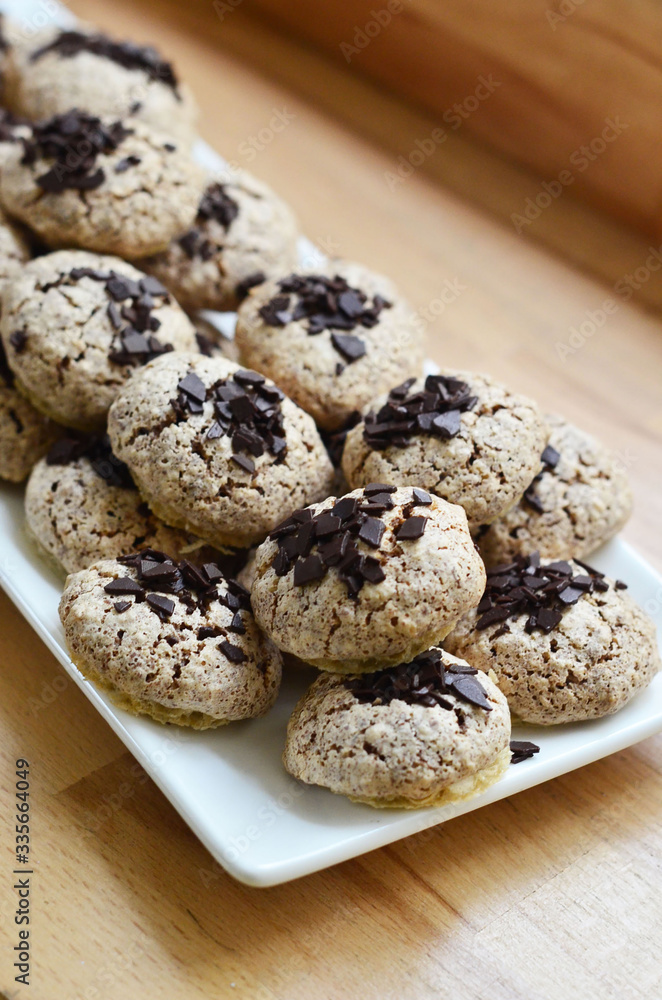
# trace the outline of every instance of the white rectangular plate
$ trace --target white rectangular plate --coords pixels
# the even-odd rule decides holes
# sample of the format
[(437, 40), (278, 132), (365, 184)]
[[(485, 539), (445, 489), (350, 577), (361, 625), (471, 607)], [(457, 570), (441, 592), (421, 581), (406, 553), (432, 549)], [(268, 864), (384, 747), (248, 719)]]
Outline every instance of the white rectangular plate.
[[(618, 714), (598, 721), (555, 728), (529, 727), (514, 730), (512, 738), (531, 739), (542, 747), (537, 757), (512, 767), (501, 781), (474, 799), (440, 808), (416, 811), (378, 810), (352, 803), (325, 790), (302, 785), (287, 775), (281, 763), (286, 724), (295, 703), (315, 674), (311, 671), (288, 671), (278, 703), (266, 718), (199, 733), (134, 717), (119, 709), (80, 674), (68, 656), (57, 610), (63, 582), (42, 562), (24, 533), (23, 489), (6, 485), (0, 486), (0, 536), (3, 554), (0, 567), (0, 584), (66, 670), (130, 750), (219, 863), (236, 878), (253, 886), (268, 886), (291, 880), (356, 856), (528, 788), (627, 747), (662, 730), (662, 674)], [(659, 635), (662, 631), (662, 577), (627, 544), (616, 538), (589, 560), (598, 569), (629, 584), (631, 594), (656, 621)], [(44, 17), (44, 6), (37, 0), (5, 0), (0, 6), (28, 19), (32, 8)], [(201, 142), (195, 153), (209, 169), (223, 171), (224, 161)], [(231, 329), (231, 317), (217, 315), (220, 328)]]

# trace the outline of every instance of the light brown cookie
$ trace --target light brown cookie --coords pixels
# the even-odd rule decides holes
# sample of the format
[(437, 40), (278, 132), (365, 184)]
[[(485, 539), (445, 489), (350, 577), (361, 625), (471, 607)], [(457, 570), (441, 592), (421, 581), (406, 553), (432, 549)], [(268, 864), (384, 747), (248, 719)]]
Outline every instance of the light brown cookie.
[(28, 531), (42, 553), (59, 569), (69, 573), (77, 572), (103, 559), (117, 558), (146, 547), (162, 550), (175, 559), (188, 559), (196, 563), (218, 559), (218, 554), (193, 536), (169, 527), (152, 514), (134, 486), (127, 468), (112, 453), (106, 435), (84, 439), (62, 438), (51, 447), (46, 457), (34, 466), (26, 487), (25, 508)]
[(288, 725), (284, 762), (287, 771), (304, 782), (318, 785), (376, 807), (417, 808), (440, 805), (471, 797), (501, 778), (509, 764), (510, 719), (507, 701), (489, 676), (433, 646), (411, 662), (371, 674), (346, 677), (324, 675), (318, 678), (298, 703)]
[(169, 287), (180, 303), (189, 310), (207, 309), (225, 311), (235, 310), (250, 288), (277, 274), (284, 274), (295, 265), (297, 258), (298, 225), (290, 207), (264, 184), (244, 171), (229, 180), (209, 182), (201, 199), (193, 226), (173, 240), (166, 251), (143, 262), (142, 266)]
[(32, 467), (48, 450), (52, 443), (61, 432), (59, 428), (31, 405), (15, 388), (13, 374), (7, 366), (4, 350), (0, 341), (0, 478), (12, 482), (22, 482), (28, 475)]
[(588, 555), (620, 530), (628, 520), (632, 510), (632, 495), (625, 470), (617, 457), (596, 439), (557, 416), (549, 415), (545, 418), (550, 434), (549, 442), (542, 455), (543, 469), (517, 504), (478, 535), (477, 542), (487, 566), (509, 561), (515, 556), (538, 550), (543, 558), (564, 559)]
[(5, 102), (13, 111), (37, 121), (61, 114), (76, 106), (95, 116), (121, 118), (132, 115), (156, 129), (189, 144), (193, 139), (197, 108), (189, 88), (180, 82), (172, 66), (152, 47), (114, 39), (101, 33), (92, 26), (79, 23), (75, 29), (62, 29), (53, 25), (27, 36), (17, 37), (7, 60)]
[(361, 423), (348, 432), (343, 455), (342, 466), (350, 486), (355, 488), (373, 480), (391, 481), (404, 485), (418, 485), (465, 509), (471, 531), (503, 514), (521, 497), (541, 467), (541, 454), (549, 436), (543, 417), (534, 402), (509, 390), (486, 375), (462, 372), (446, 372), (441, 375), (431, 375), (424, 381), (407, 381), (373, 403)]
[(24, 232), (11, 222), (0, 208), (0, 289), (5, 281), (17, 276), (21, 270), (23, 264), (30, 259), (32, 255), (30, 246)]
[(242, 363), (268, 374), (295, 402), (312, 415), (321, 428), (334, 431), (340, 429), (354, 413), (406, 375), (420, 375), (423, 361), (422, 340), (410, 308), (389, 280), (358, 264), (345, 261), (332, 261), (326, 268), (289, 274), (261, 285), (251, 292), (238, 311), (236, 338)]
[(74, 246), (135, 260), (166, 248), (171, 239), (192, 224), (204, 184), (204, 173), (185, 148), (179, 147), (167, 135), (134, 118), (101, 120), (76, 109), (31, 126), (30, 136), (19, 145), (15, 143), (2, 158), (0, 197), (7, 212), (27, 224), (51, 248)]
[(148, 715), (160, 722), (204, 729), (265, 714), (276, 700), (281, 678), (281, 656), (273, 644), (259, 631), (252, 616), (247, 593), (235, 582), (225, 578), (214, 562), (198, 569), (187, 563), (175, 563), (150, 549), (122, 561), (106, 560), (68, 577), (60, 605), (60, 614), (71, 658), (84, 675), (109, 692), (116, 704), (132, 713)]
[(484, 567), (470, 536), (463, 509), (417, 489), (372, 484), (338, 500), (334, 497), (290, 515), (257, 550), (251, 598), (257, 621), (281, 649), (323, 669), (347, 673), (368, 671), (410, 659), (444, 637), (461, 616), (478, 602), (484, 586)]
[(81, 251), (64, 250), (38, 257), (26, 264), (19, 275), (4, 289), (0, 332), (17, 387), (38, 409), (64, 425), (84, 430), (103, 429), (109, 404), (136, 366), (165, 351), (176, 349), (196, 350), (195, 330), (185, 314), (158, 281), (116, 257), (100, 256)]
[(653, 623), (622, 588), (583, 564), (540, 560), (535, 556), (518, 556), (513, 563), (490, 570), (485, 594), (478, 608), (468, 613), (443, 643), (446, 649), (480, 669), (493, 669), (499, 686), (508, 699), (512, 715), (524, 722), (547, 725), (594, 719), (616, 712), (648, 684), (662, 667)]
[(195, 533), (213, 545), (243, 548), (258, 542), (293, 508), (328, 495), (333, 469), (311, 418), (261, 375), (243, 370), (228, 360), (191, 354), (172, 354), (152, 362), (134, 376), (110, 409), (108, 428), (114, 452), (127, 463), (138, 488), (151, 507), (165, 522)]

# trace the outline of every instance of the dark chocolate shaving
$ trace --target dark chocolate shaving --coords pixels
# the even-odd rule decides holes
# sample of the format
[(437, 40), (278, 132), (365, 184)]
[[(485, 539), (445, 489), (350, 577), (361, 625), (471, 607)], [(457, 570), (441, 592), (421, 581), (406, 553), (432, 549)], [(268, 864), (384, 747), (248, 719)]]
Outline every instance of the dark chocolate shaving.
[(232, 459), (236, 465), (251, 475), (255, 470), (254, 459), (268, 452), (278, 461), (282, 461), (287, 448), (281, 404), (283, 393), (274, 386), (268, 384), (264, 376), (249, 370), (239, 370), (226, 379), (219, 380), (207, 389), (199, 377), (191, 371), (177, 384), (178, 396), (170, 401), (178, 422), (203, 413), (204, 403), (210, 400), (213, 404), (213, 419), (203, 432), (204, 440), (211, 440), (225, 436), (231, 437), (233, 450)]
[[(277, 282), (280, 292), (261, 307), (259, 313), (263, 320), (271, 326), (282, 327), (293, 321), (307, 319), (309, 335), (317, 335), (326, 330), (351, 331), (358, 327), (370, 328), (375, 326), (383, 309), (391, 307), (391, 303), (376, 294), (370, 304), (365, 293), (349, 285), (346, 279), (337, 275), (332, 278), (321, 275), (299, 275), (293, 274)], [(333, 346), (348, 365), (366, 354), (365, 342), (356, 335), (332, 333), (331, 338)]]
[(117, 458), (112, 451), (108, 435), (90, 435), (76, 434), (72, 431), (69, 436), (57, 440), (51, 447), (46, 456), (46, 463), (50, 466), (67, 465), (75, 462), (82, 458), (87, 459), (98, 476), (106, 481), (107, 486), (136, 489), (126, 464)]
[(77, 109), (73, 109), (63, 114), (56, 115), (45, 121), (32, 125), (30, 137), (21, 139), (25, 151), (21, 161), (25, 165), (31, 165), (40, 159), (55, 160), (54, 164), (43, 174), (35, 178), (35, 183), (46, 193), (60, 193), (68, 189), (83, 191), (97, 189), (105, 180), (105, 171), (96, 165), (97, 156), (101, 153), (108, 154), (116, 150), (133, 131), (125, 128), (120, 120), (107, 126), (99, 118)]
[(387, 401), (377, 412), (371, 411), (365, 416), (363, 437), (372, 450), (383, 450), (388, 447), (407, 447), (415, 436), (434, 436), (446, 441), (457, 434), (461, 426), (461, 413), (471, 410), (478, 401), (468, 384), (456, 378), (440, 375), (431, 375), (426, 378), (423, 390), (413, 393), (409, 393), (416, 380), (412, 377), (390, 392)]
[(541, 456), (541, 460), (543, 467), (533, 480), (523, 495), (522, 500), (538, 514), (544, 513), (544, 508), (540, 500), (535, 491), (536, 486), (540, 481), (543, 475), (548, 472), (553, 472), (561, 458), (560, 453), (550, 445), (547, 445), (544, 450)]
[(531, 758), (540, 751), (540, 747), (534, 743), (529, 741), (525, 741), (511, 740), (509, 745), (511, 752), (511, 764), (516, 764)]
[[(565, 612), (586, 594), (608, 590), (609, 586), (603, 574), (579, 560), (574, 560), (586, 573), (577, 575), (571, 563), (564, 561), (551, 562), (541, 565), (540, 555), (536, 552), (530, 555), (517, 557), (511, 563), (498, 565), (488, 570), (486, 588), (477, 610), (479, 616), (475, 626), (478, 631), (526, 614), (527, 618), (525, 629), (529, 634), (537, 629), (547, 634), (559, 625)], [(502, 625), (497, 633), (504, 634), (508, 627)]]
[(204, 227), (205, 223), (211, 220), (217, 221), (227, 231), (232, 222), (238, 216), (239, 208), (237, 202), (228, 195), (225, 186), (219, 183), (214, 183), (207, 188), (200, 201), (194, 226), (178, 239), (179, 244), (190, 259), (197, 257), (207, 261), (223, 247), (206, 237)]
[(33, 52), (30, 58), (32, 62), (36, 62), (48, 53), (54, 52), (63, 58), (70, 58), (81, 52), (86, 52), (108, 59), (129, 70), (139, 70), (145, 73), (150, 80), (160, 82), (172, 89), (178, 99), (181, 99), (177, 89), (178, 82), (171, 64), (163, 59), (152, 46), (140, 46), (132, 42), (117, 42), (102, 33), (87, 34), (72, 29), (60, 32), (53, 41)]
[(238, 283), (235, 288), (235, 293), (239, 302), (243, 301), (247, 296), (251, 289), (260, 285), (266, 280), (266, 274), (262, 271), (258, 271), (249, 275)]
[(349, 678), (344, 683), (358, 701), (375, 705), (388, 705), (395, 699), (413, 705), (450, 710), (455, 709), (455, 700), (451, 700), (450, 696), (488, 711), (493, 710), (482, 685), (476, 676), (478, 671), (470, 666), (444, 661), (442, 649), (433, 647), (415, 657), (411, 662)]
[[(375, 552), (379, 549), (386, 527), (380, 516), (395, 506), (390, 494), (397, 488), (380, 484), (370, 484), (364, 490), (363, 498), (347, 496), (335, 501), (331, 508), (315, 513), (310, 508), (297, 510), (273, 530), (268, 538), (277, 541), (278, 549), (273, 564), (276, 576), (284, 576), (294, 568), (293, 582), (295, 586), (301, 586), (324, 578), (331, 568), (335, 568), (350, 597), (355, 600), (365, 583), (379, 584), (386, 577), (380, 561), (359, 548), (359, 542)], [(395, 532), (398, 542), (411, 540), (422, 535), (427, 517), (411, 517), (411, 510), (419, 504), (412, 493), (412, 501), (403, 506), (402, 519)], [(402, 532), (409, 524), (413, 524), (410, 533)]]

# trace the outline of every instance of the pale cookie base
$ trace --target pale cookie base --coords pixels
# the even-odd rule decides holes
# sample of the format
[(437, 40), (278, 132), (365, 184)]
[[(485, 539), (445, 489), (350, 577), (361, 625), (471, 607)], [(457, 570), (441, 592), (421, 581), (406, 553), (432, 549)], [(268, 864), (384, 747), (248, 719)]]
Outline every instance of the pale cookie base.
[(415, 656), (429, 648), (442, 642), (455, 627), (458, 622), (454, 622), (442, 629), (434, 628), (420, 637), (397, 656), (391, 657), (386, 656), (361, 660), (346, 659), (339, 661), (320, 659), (311, 659), (306, 662), (318, 669), (339, 674), (358, 673), (368, 673), (381, 668), (398, 665), (413, 660)]

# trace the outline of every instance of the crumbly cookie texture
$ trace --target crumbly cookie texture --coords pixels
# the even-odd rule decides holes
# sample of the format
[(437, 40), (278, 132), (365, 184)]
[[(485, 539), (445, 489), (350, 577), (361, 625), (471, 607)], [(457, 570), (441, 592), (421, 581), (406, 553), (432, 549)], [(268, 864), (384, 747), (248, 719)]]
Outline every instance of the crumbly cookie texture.
[[(246, 373), (230, 360), (174, 353), (149, 363), (135, 374), (110, 410), (108, 428), (114, 453), (128, 465), (139, 489), (153, 510), (167, 523), (188, 530), (217, 546), (247, 547), (261, 541), (290, 510), (327, 495), (334, 471), (312, 419), (257, 373)], [(249, 421), (256, 412), (246, 399), (233, 403), (235, 418), (228, 403), (223, 407), (215, 389), (228, 396), (247, 396), (233, 376), (258, 380), (272, 401), (260, 396), (258, 403), (266, 423), (280, 422), (280, 431), (273, 439), (273, 447), (257, 434), (252, 423), (242, 426), (247, 408)], [(180, 385), (191, 386), (191, 392), (201, 391), (204, 401), (198, 402)], [(243, 441), (246, 431), (255, 450), (251, 452)], [(220, 426), (230, 427), (229, 435)]]
[[(448, 707), (413, 704), (397, 698), (385, 704), (360, 701), (342, 676), (322, 675), (316, 680), (297, 705), (289, 722), (283, 762), (289, 773), (306, 783), (318, 785), (376, 807), (417, 808), (440, 805), (474, 796), (500, 778), (509, 765), (510, 716), (506, 699), (487, 674), (478, 672), (476, 679), (484, 690), (490, 710), (468, 703), (452, 693), (443, 696)], [(443, 657), (448, 668), (468, 666), (445, 652)]]
[[(355, 488), (373, 480), (420, 486), (465, 509), (472, 531), (504, 514), (521, 496), (541, 467), (541, 454), (549, 436), (543, 416), (533, 401), (510, 390), (483, 374), (444, 371), (444, 376), (467, 383), (469, 392), (478, 399), (473, 407), (459, 414), (456, 434), (447, 438), (412, 431), (407, 438), (377, 450), (365, 440), (366, 419), (348, 432), (342, 459), (343, 470), (351, 487)], [(369, 406), (369, 414), (379, 414), (389, 398), (383, 395)], [(424, 391), (427, 381), (417, 381), (408, 388), (408, 397)]]
[(633, 498), (625, 470), (616, 455), (593, 437), (556, 415), (546, 415), (545, 420), (550, 432), (549, 445), (555, 452), (553, 465), (544, 465), (543, 470), (519, 502), (478, 536), (479, 549), (487, 566), (509, 561), (515, 556), (536, 550), (544, 557), (558, 559), (582, 557), (593, 551), (619, 531), (625, 525), (632, 511)]
[(167, 250), (141, 263), (148, 272), (156, 275), (173, 293), (181, 304), (189, 310), (207, 309), (229, 311), (236, 309), (250, 287), (274, 275), (286, 273), (297, 261), (298, 224), (290, 207), (264, 183), (242, 171), (228, 179), (210, 180), (202, 197), (193, 226), (173, 240)]
[[(10, 367), (14, 373), (17, 387), (42, 412), (66, 426), (87, 430), (104, 427), (107, 410), (119, 389), (146, 355), (122, 352), (124, 332), (133, 330), (132, 322), (121, 315), (123, 307), (133, 307), (142, 296), (122, 300), (115, 297), (123, 293), (114, 286), (115, 298), (108, 290), (107, 282), (80, 272), (88, 269), (103, 277), (111, 273), (137, 283), (148, 277), (119, 258), (72, 250), (63, 250), (36, 258), (25, 265), (17, 277), (4, 289), (0, 331)], [(152, 304), (147, 311), (156, 329), (146, 331), (148, 336), (155, 335), (162, 348), (169, 343), (175, 350), (196, 350), (195, 331), (189, 319), (172, 298), (167, 294), (148, 296)], [(145, 310), (150, 303), (143, 299)]]
[[(328, 279), (343, 278), (350, 287), (366, 296), (365, 306), (369, 311), (376, 298), (389, 304), (377, 310), (375, 322), (369, 317), (370, 327), (360, 322), (361, 304), (351, 292), (340, 292), (334, 297), (339, 304), (329, 311), (328, 326), (314, 325), (325, 309), (319, 308), (311, 329), (310, 314), (295, 318), (300, 295), (283, 293), (279, 280), (275, 279), (253, 289), (238, 311), (236, 337), (242, 362), (267, 374), (325, 430), (336, 430), (342, 427), (356, 410), (361, 410), (376, 396), (408, 375), (420, 375), (423, 359), (422, 338), (411, 309), (390, 280), (356, 263), (338, 260), (330, 262), (326, 267), (297, 271), (296, 276), (310, 279), (320, 275)], [(271, 311), (268, 304), (283, 298), (290, 303)], [(387, 481), (399, 482), (399, 478), (391, 476)], [(320, 302), (325, 298), (322, 288), (319, 294)], [(333, 327), (334, 317), (340, 322)]]
[[(279, 540), (269, 538), (257, 549), (251, 595), (252, 605), (259, 624), (282, 649), (320, 668), (347, 673), (373, 670), (383, 665), (400, 663), (439, 641), (468, 609), (478, 603), (485, 584), (484, 567), (469, 534), (463, 509), (433, 496), (425, 506), (414, 505), (412, 489), (400, 488), (390, 494), (393, 506), (370, 516), (381, 523), (378, 548), (354, 535), (358, 555), (356, 569), (331, 564), (321, 577), (297, 584), (302, 561), (281, 575)], [(426, 517), (423, 535), (407, 539), (398, 535), (404, 523)], [(311, 507), (313, 517), (336, 508), (335, 496)], [(364, 490), (355, 490), (340, 502), (365, 502)], [(349, 593), (359, 575), (366, 572), (358, 593)], [(309, 558), (317, 558), (322, 550), (317, 544)], [(364, 572), (359, 560), (369, 560)]]
[(0, 342), (0, 478), (12, 482), (22, 482), (28, 475), (32, 467), (47, 451), (52, 443), (61, 432), (59, 428), (37, 410), (16, 390), (12, 373), (7, 366), (4, 351)]
[(0, 289), (6, 280), (15, 278), (22, 269), (22, 265), (32, 257), (31, 250), (25, 234), (0, 210)]
[(151, 512), (135, 488), (125, 485), (117, 485), (114, 478), (104, 477), (104, 464), (95, 466), (89, 457), (81, 457), (64, 464), (50, 464), (44, 458), (34, 466), (26, 486), (25, 508), (28, 531), (40, 550), (61, 571), (72, 573), (84, 569), (101, 560), (115, 558), (145, 547), (161, 550), (176, 559), (186, 558), (195, 562), (211, 557), (209, 548), (193, 536), (167, 526)]
[[(454, 654), (465, 658), (478, 669), (492, 669), (515, 717), (523, 722), (544, 725), (575, 722), (603, 717), (618, 711), (652, 680), (662, 666), (653, 622), (626, 592), (605, 579), (608, 589), (586, 593), (563, 612), (560, 622), (547, 633), (536, 629), (527, 631), (528, 613), (517, 615), (504, 622), (497, 621), (480, 630), (475, 627), (482, 612), (471, 610), (444, 641), (444, 647)], [(583, 567), (572, 564), (575, 574), (586, 575)], [(542, 560), (543, 571), (548, 562)]]
[[(169, 136), (134, 118), (118, 120), (89, 118), (76, 110), (33, 126), (26, 144), (13, 144), (4, 157), (0, 181), (0, 199), (8, 213), (24, 222), (51, 248), (74, 246), (131, 259), (140, 258), (167, 248), (169, 241), (193, 223), (204, 184), (204, 172), (192, 159), (188, 150), (174, 142)], [(103, 130), (114, 138), (115, 146), (106, 145), (90, 160), (89, 171), (84, 169), (85, 158), (75, 152), (81, 148), (89, 149)], [(44, 144), (53, 133), (58, 137), (58, 148), (67, 152), (68, 133), (74, 156), (56, 161), (51, 146), (44, 150)], [(77, 173), (85, 174), (73, 181), (71, 176)]]
[[(200, 602), (187, 600), (187, 592), (150, 595), (151, 585), (139, 586), (136, 568), (114, 560), (105, 560), (68, 577), (60, 605), (60, 614), (71, 658), (84, 675), (108, 691), (115, 702), (133, 714), (145, 714), (159, 721), (204, 729), (265, 714), (276, 700), (281, 678), (281, 657), (276, 647), (259, 631), (249, 610), (236, 610), (224, 603), (233, 592), (232, 585), (220, 577), (214, 584), (221, 598)], [(148, 594), (146, 600), (105, 590), (108, 585), (125, 578)], [(174, 608), (170, 614), (158, 613), (148, 600), (157, 596)]]
[(102, 34), (91, 25), (78, 23), (73, 31), (50, 26), (38, 32), (31, 32), (29, 38), (17, 37), (9, 53), (6, 69), (5, 103), (16, 113), (38, 121), (78, 106), (94, 115), (124, 118), (132, 115), (154, 128), (190, 145), (194, 137), (197, 107), (189, 87), (180, 82), (171, 66), (153, 48), (116, 40)]

